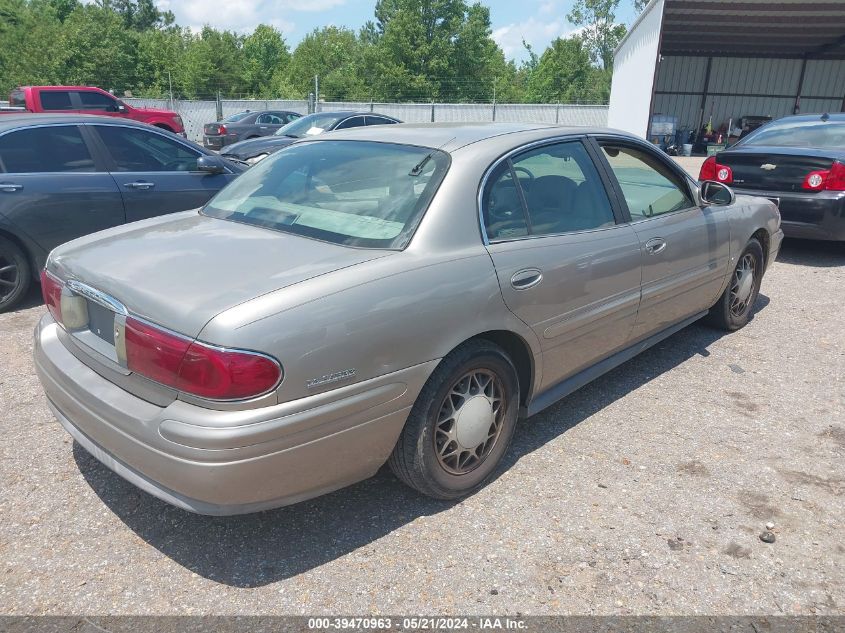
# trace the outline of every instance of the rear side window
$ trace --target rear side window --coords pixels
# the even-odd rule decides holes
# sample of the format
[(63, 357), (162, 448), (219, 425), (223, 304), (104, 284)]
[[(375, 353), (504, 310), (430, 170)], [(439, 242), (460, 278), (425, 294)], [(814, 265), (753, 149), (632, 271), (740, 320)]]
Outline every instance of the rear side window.
[(0, 137), (0, 162), (5, 173), (89, 172), (95, 171), (94, 161), (81, 135), (79, 128), (75, 126), (51, 126), (26, 129), (12, 132)]
[(687, 187), (683, 180), (656, 157), (644, 150), (602, 143), (603, 152), (620, 186), (633, 221), (683, 210), (694, 206)]
[(49, 91), (41, 90), (40, 95), (41, 106), (43, 110), (51, 111), (74, 110), (73, 106), (71, 102), (70, 92), (66, 91)]
[(519, 154), (499, 165), (489, 178), (483, 201), (483, 208), (487, 237), (492, 240), (513, 238), (528, 235), (542, 236), (597, 229), (615, 225), (615, 218), (604, 186), (592, 160), (580, 141), (550, 144)]
[(81, 101), (83, 110), (99, 110), (107, 112), (113, 112), (117, 111), (117, 103), (115, 99), (100, 93), (92, 92), (77, 92)]
[(115, 126), (95, 126), (98, 132), (116, 164), (117, 171), (130, 172), (196, 171), (199, 154), (178, 142), (156, 133), (140, 129)]
[(363, 116), (356, 116), (348, 119), (340, 123), (335, 129), (338, 130), (346, 129), (363, 126), (365, 125), (365, 120)]
[(395, 121), (388, 119), (384, 117), (367, 115), (366, 120), (368, 126), (377, 125), (393, 124)]

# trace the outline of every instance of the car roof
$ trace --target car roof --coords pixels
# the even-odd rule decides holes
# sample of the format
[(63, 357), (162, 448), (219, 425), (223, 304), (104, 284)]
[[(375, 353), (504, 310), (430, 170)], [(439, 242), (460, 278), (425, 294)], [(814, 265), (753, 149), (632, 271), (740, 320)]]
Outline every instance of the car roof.
[(521, 135), (519, 141), (541, 139), (553, 136), (577, 135), (606, 133), (632, 137), (628, 133), (606, 128), (573, 126), (560, 126), (536, 123), (474, 123), (457, 122), (453, 123), (401, 123), (393, 125), (357, 127), (333, 132), (330, 138), (335, 139), (363, 140), (404, 144), (439, 149), (450, 152), (469, 145), (507, 135)]
[(805, 121), (821, 121), (823, 117), (827, 117), (827, 120), (838, 121), (845, 121), (845, 112), (832, 112), (828, 113), (818, 113), (808, 114), (790, 115), (776, 119), (775, 122), (792, 121), (798, 122)]
[(75, 114), (17, 113), (0, 115), (0, 131), (31, 125), (44, 124), (114, 123), (118, 122), (122, 125), (129, 125), (146, 129), (150, 126), (143, 123), (124, 118), (118, 118), (107, 116)]

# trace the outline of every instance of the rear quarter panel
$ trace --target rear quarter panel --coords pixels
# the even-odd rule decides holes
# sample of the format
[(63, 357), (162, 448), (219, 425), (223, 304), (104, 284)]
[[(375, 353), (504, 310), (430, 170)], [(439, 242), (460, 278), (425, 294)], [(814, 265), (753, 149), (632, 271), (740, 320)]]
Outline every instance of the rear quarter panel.
[[(776, 205), (767, 199), (762, 197), (739, 195), (734, 205), (728, 209), (731, 226), (731, 256), (735, 260), (755, 233), (761, 229), (765, 229), (769, 236), (775, 235), (780, 227), (780, 214)], [(767, 245), (763, 245), (765, 251)], [(768, 257), (768, 252), (764, 253)]]

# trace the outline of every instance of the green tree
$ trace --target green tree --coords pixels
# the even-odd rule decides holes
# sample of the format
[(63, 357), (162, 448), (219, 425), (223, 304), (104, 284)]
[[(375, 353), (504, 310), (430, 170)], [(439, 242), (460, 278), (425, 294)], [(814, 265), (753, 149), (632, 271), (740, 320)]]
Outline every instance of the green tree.
[(363, 100), (369, 98), (370, 93), (360, 72), (361, 52), (356, 34), (349, 29), (332, 26), (314, 30), (304, 37), (293, 53), (289, 67), (288, 80), (297, 93), (304, 96), (314, 91), (314, 75), (319, 76), (321, 97), (327, 100)]
[(603, 68), (610, 69), (613, 65), (613, 52), (627, 31), (625, 25), (615, 23), (615, 12), (621, 0), (577, 0), (566, 18), (573, 24), (583, 28), (582, 36), (591, 54), (593, 61), (600, 64)]
[(633, 5), (636, 12), (639, 13), (647, 6), (650, 0), (633, 0)]
[(281, 32), (270, 26), (261, 24), (254, 31), (243, 40), (244, 72), (244, 78), (250, 92), (256, 96), (267, 97), (273, 96), (274, 90), (287, 82), (287, 68), (290, 62), (291, 55)]
[(578, 36), (567, 38), (558, 38), (553, 41), (540, 58), (535, 69), (531, 73), (527, 81), (527, 97), (529, 102), (549, 103), (556, 102), (564, 103), (590, 99), (592, 95), (590, 83), (596, 69), (592, 65), (589, 51), (584, 41)]

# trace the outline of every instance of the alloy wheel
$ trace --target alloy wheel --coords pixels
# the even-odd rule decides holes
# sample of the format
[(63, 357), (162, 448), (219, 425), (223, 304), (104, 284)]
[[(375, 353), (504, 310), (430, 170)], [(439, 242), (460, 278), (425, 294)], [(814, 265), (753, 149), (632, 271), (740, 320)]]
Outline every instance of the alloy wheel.
[(4, 253), (0, 253), (0, 304), (5, 303), (10, 296), (15, 292), (20, 283), (20, 275), (19, 268), (16, 262)]

